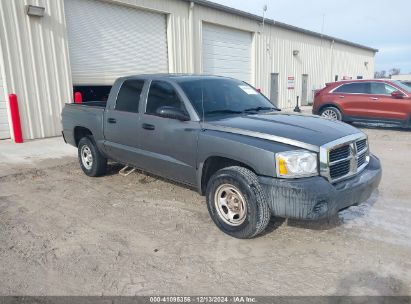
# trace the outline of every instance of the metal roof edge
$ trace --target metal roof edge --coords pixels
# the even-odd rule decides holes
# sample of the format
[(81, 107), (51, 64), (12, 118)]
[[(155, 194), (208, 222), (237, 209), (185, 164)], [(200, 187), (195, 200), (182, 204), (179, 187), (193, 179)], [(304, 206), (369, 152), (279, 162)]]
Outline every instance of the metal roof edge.
[[(327, 35), (321, 34), (320, 33), (298, 27), (266, 18), (265, 21), (266, 24), (270, 24), (285, 29), (298, 32), (315, 37), (328, 40), (355, 47), (371, 51), (375, 53), (379, 51), (378, 49), (370, 47), (357, 43)], [(237, 9), (217, 3), (206, 0), (181, 0), (183, 1), (190, 2), (207, 7), (222, 11), (240, 16), (251, 19), (261, 22), (263, 21), (263, 17), (256, 15)]]

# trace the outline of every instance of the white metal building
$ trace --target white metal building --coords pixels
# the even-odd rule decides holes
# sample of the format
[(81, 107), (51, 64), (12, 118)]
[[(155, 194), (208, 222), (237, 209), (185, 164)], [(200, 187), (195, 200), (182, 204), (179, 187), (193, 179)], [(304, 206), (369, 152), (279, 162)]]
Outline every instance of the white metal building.
[[(73, 85), (111, 85), (117, 77), (132, 74), (169, 72), (174, 73), (201, 73), (231, 76), (248, 82), (258, 88), (280, 107), (289, 108), (295, 105), (296, 96), (300, 96), (304, 105), (312, 100), (313, 90), (321, 88), (327, 82), (345, 78), (372, 78), (374, 73), (374, 56), (378, 50), (339, 39), (305, 30), (271, 20), (264, 20), (260, 17), (203, 0), (12, 0), (0, 2), (0, 139), (11, 137), (7, 95), (13, 93), (18, 95), (24, 139), (29, 139), (60, 135), (60, 113), (65, 102), (72, 102)], [(34, 16), (27, 13), (28, 4), (45, 8), (44, 17)]]
[(397, 75), (393, 75), (392, 74), (391, 79), (398, 80), (402, 80), (406, 81), (406, 80), (410, 81), (411, 79), (411, 74), (399, 74)]

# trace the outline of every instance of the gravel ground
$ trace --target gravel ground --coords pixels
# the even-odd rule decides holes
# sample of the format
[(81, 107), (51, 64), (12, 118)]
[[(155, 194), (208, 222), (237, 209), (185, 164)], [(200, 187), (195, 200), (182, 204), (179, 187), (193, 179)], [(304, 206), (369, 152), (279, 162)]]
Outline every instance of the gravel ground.
[(74, 157), (37, 161), (34, 166), (14, 166), (14, 172), (0, 176), (0, 295), (156, 295), (160, 294), (195, 295), (245, 295), (411, 295), (411, 164), (409, 160), (411, 148), (411, 132), (389, 129), (364, 129), (370, 138), (372, 152), (381, 158), (384, 170), (381, 186), (367, 202), (343, 211), (335, 218), (329, 221), (315, 222), (289, 221), (273, 218), (267, 231), (263, 236), (250, 240), (238, 240), (227, 236), (218, 230), (209, 218), (204, 199), (194, 191), (157, 178), (138, 173), (125, 177), (118, 176), (118, 166), (110, 166), (110, 174), (101, 178), (89, 178), (82, 173)]

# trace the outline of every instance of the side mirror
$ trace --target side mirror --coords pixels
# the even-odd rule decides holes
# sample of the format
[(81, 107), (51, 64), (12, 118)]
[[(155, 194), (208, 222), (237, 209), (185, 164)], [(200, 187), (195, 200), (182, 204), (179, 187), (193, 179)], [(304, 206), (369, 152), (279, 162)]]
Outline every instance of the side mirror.
[(393, 91), (391, 94), (392, 97), (396, 99), (401, 99), (405, 96), (404, 95), (402, 92), (398, 91)]
[(189, 115), (187, 113), (180, 109), (175, 107), (166, 106), (162, 106), (164, 107), (161, 107), (156, 110), (156, 114), (160, 116), (161, 117), (173, 119), (176, 119), (182, 121), (189, 121), (190, 119)]

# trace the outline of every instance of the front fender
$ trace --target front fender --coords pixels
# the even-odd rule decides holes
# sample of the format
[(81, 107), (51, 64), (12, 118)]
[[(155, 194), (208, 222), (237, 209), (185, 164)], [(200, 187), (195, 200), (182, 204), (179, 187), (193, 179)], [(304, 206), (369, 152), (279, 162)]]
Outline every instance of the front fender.
[(203, 166), (207, 159), (211, 157), (222, 157), (243, 163), (255, 171), (257, 175), (263, 176), (276, 177), (275, 158), (275, 153), (290, 150), (300, 149), (298, 148), (284, 144), (252, 137), (236, 134), (211, 130), (204, 130), (199, 135), (197, 167), (197, 183), (199, 191), (201, 192), (201, 180), (203, 172)]

